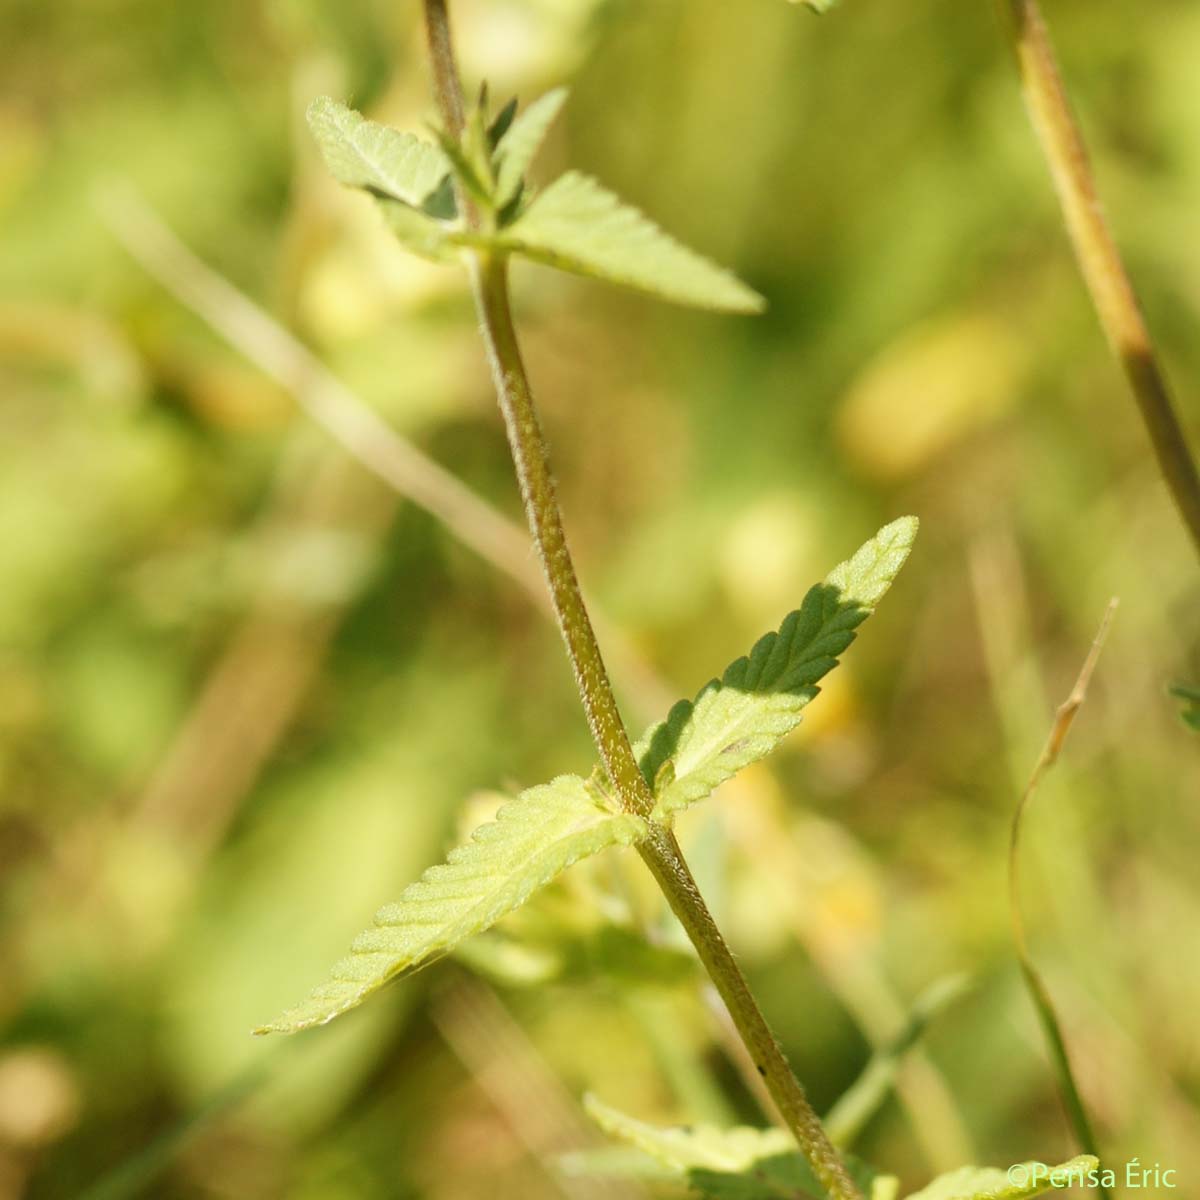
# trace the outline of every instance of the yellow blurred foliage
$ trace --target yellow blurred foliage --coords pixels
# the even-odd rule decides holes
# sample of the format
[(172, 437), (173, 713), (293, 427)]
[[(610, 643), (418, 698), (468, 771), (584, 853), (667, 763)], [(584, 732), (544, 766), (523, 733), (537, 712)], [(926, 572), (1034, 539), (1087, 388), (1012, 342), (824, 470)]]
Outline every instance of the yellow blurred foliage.
[(834, 419), (837, 437), (846, 454), (863, 471), (882, 480), (899, 480), (917, 473), (946, 449), (998, 419), (1011, 408), (1017, 398), (1026, 356), (1011, 327), (990, 316), (971, 315), (945, 318), (917, 326), (890, 342), (861, 370), (841, 400)]

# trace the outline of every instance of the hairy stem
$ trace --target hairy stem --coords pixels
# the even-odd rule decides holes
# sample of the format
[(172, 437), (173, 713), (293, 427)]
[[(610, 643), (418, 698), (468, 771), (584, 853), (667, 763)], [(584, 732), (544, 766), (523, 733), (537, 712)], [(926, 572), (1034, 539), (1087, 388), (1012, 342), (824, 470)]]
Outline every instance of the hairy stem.
[[(579, 690), (592, 736), (606, 771), (625, 810), (649, 819), (654, 798), (637, 764), (584, 603), (565, 536), (545, 444), (512, 320), (505, 257), (469, 250), (467, 257), (474, 296), (526, 514)], [(753, 1061), (819, 1181), (833, 1200), (862, 1200), (772, 1033), (698, 889), (672, 832), (650, 819), (651, 835), (639, 850), (717, 988)], [(444, 0), (425, 0), (425, 19), (438, 103), (447, 128), (456, 135), (462, 128), (462, 99)]]
[(424, 24), (436, 102), (447, 132), (455, 139), (461, 138), (464, 125), (464, 113), (462, 91), (453, 44), (446, 0), (424, 0)]
[(1047, 28), (1036, 0), (999, 0), (1014, 46), (1027, 107), (1052, 176), (1074, 251), (1109, 345), (1123, 367), (1157, 457), (1159, 467), (1196, 549), (1200, 552), (1200, 478), (1127, 272), (1106, 222), (1082, 135), (1072, 112)]
[[(633, 755), (578, 586), (561, 521), (544, 442), (512, 322), (505, 259), (472, 252), (470, 264), (477, 305), (526, 512), (596, 746), (624, 809), (648, 818), (654, 799)], [(672, 832), (651, 820), (652, 835), (639, 850), (722, 997), (758, 1071), (822, 1185), (835, 1200), (857, 1200), (859, 1194), (767, 1024), (698, 889)]]
[(783, 1118), (820, 1183), (832, 1200), (861, 1200), (861, 1194), (851, 1178), (753, 996), (746, 981), (701, 894), (671, 830), (652, 822), (652, 835), (638, 849), (695, 948), (702, 963), (728, 1009), (738, 1033)]
[(647, 818), (654, 803), (633, 755), (582, 596), (566, 540), (545, 445), (516, 337), (509, 306), (506, 259), (473, 252), (469, 260), (472, 282), (496, 388), (525, 509), (590, 728), (605, 769), (625, 808)]

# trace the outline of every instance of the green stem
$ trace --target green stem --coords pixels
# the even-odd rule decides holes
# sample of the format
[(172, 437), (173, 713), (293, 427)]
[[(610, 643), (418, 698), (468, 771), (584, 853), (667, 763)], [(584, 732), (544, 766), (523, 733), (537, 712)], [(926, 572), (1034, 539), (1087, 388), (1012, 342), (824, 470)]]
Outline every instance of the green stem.
[(1045, 22), (1036, 0), (999, 0), (1011, 35), (1027, 107), (1052, 176), (1074, 251), (1109, 345), (1124, 369), (1154, 449), (1161, 472), (1196, 547), (1200, 552), (1200, 478), (1125, 266), (1105, 220), (1083, 137), (1073, 114)]
[[(833, 1200), (861, 1200), (861, 1196), (784, 1056), (699, 891), (672, 832), (652, 819), (653, 797), (634, 756), (582, 597), (563, 529), (554, 480), (512, 318), (505, 258), (479, 250), (466, 251), (474, 296), (527, 517), (595, 744), (624, 809), (647, 819), (651, 833), (639, 850), (718, 990), (758, 1070), (819, 1181)], [(444, 0), (425, 0), (425, 18), (438, 103), (448, 130), (462, 129), (462, 101)]]
[(651, 836), (638, 849), (688, 936), (728, 1010), (736, 1028), (770, 1094), (818, 1180), (832, 1200), (861, 1200), (861, 1193), (850, 1176), (754, 998), (745, 979), (702, 896), (671, 830), (651, 821)]
[(431, 65), (435, 99), (447, 132), (456, 140), (461, 137), (464, 126), (463, 94), (455, 57), (446, 0), (424, 0), (425, 26), (427, 45)]
[(468, 264), (495, 384), (526, 513), (551, 596), (553, 608), (565, 643), (591, 732), (606, 771), (626, 809), (648, 818), (654, 801), (634, 757), (581, 593), (566, 540), (544, 441), (516, 337), (510, 309), (505, 258), (472, 251)]
[[(566, 541), (544, 443), (511, 316), (505, 259), (472, 251), (469, 261), (477, 306), (525, 508), (595, 743), (624, 809), (649, 819), (654, 799), (633, 754), (585, 608)], [(718, 990), (758, 1070), (818, 1179), (834, 1200), (858, 1200), (860, 1195), (784, 1056), (701, 895), (671, 831), (650, 818), (651, 835), (639, 850)]]
[[(1056, 763), (1074, 720), (1083, 703), (1117, 605), (1115, 598), (1110, 603), (1075, 684), (1068, 698), (1057, 710), (1051, 731), (1015, 810), (1011, 826), (1008, 861), (1010, 915), (1018, 960), (1052, 1057), (1066, 1114), (1082, 1151), (1099, 1158), (1098, 1142), (1077, 1084), (1060, 1022), (1048, 989), (1034, 962), (1028, 943), (1021, 905), (1020, 849), (1024, 815), (1043, 777)], [(1101, 1183), (1097, 1189), (1103, 1200), (1111, 1200), (1111, 1191)]]

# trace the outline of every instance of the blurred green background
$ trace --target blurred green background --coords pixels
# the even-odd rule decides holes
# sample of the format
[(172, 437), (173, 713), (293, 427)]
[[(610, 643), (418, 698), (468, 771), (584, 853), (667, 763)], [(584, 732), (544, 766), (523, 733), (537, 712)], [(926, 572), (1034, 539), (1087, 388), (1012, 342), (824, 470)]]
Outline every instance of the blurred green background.
[[(281, 387), (129, 257), (154, 234), (137, 193), (212, 267), (310, 345), (367, 405), (505, 514), (518, 516), (515, 488), (462, 277), (404, 256), (366, 202), (328, 181), (302, 126), (306, 102), (327, 91), (403, 128), (431, 118), (416, 4), (365, 0), (3, 1), (0, 35), (0, 1198), (93, 1196), (371, 1198), (639, 1197), (643, 1185), (564, 1178), (546, 1164), (599, 1140), (577, 1106), (585, 1090), (648, 1120), (763, 1122), (686, 955), (646, 949), (636, 928), (660, 918), (631, 853), (579, 870), (491, 937), (321, 1031), (259, 1042), (248, 1031), (312, 986), (360, 927), (506, 790), (588, 767), (593, 757), (556, 633), (523, 590), (343, 453)], [(914, 559), (782, 754), (731, 783), (680, 830), (720, 920), (818, 1107), (830, 1106), (931, 980), (963, 969), (974, 988), (936, 1022), (858, 1148), (912, 1185), (962, 1161), (1058, 1160), (1073, 1151), (1007, 930), (1005, 855), (1012, 807), (1112, 593), (1122, 605), (1077, 731), (1029, 817), (1025, 910), (1109, 1158), (1175, 1167), (1183, 1195), (1200, 1187), (1199, 755), (1164, 688), (1200, 674), (1197, 568), (1076, 275), (991, 5), (855, 0), (823, 20), (776, 0), (458, 0), (453, 7), (466, 77), (525, 100), (566, 81), (573, 97), (538, 166), (541, 179), (568, 164), (593, 172), (690, 244), (733, 266), (771, 301), (762, 319), (708, 317), (530, 266), (515, 267), (517, 305), (582, 577), (623, 657), (617, 687), (635, 730), (720, 670), (885, 521), (911, 510), (924, 522)], [(1200, 7), (1188, 0), (1053, 1), (1049, 14), (1114, 220), (1194, 437), (1200, 360)]]

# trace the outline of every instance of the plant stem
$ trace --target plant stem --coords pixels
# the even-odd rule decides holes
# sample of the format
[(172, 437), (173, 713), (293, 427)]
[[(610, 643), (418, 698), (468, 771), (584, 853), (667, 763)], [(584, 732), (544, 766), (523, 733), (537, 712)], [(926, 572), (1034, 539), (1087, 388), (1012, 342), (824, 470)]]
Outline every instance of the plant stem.
[(651, 836), (638, 849), (696, 950), (701, 961), (727, 1007), (736, 1028), (770, 1094), (822, 1187), (833, 1200), (861, 1200), (861, 1195), (821, 1123), (768, 1024), (702, 896), (671, 830), (651, 821)]
[(424, 0), (424, 24), (437, 106), (448, 133), (456, 140), (461, 137), (464, 126), (463, 94), (454, 51), (446, 0)]
[(605, 769), (626, 810), (648, 818), (654, 801), (631, 750), (580, 590), (564, 532), (545, 445), (515, 333), (509, 304), (506, 259), (474, 252), (468, 258), (472, 282), (496, 388), (525, 509), (590, 728)]
[[(1115, 597), (1110, 601), (1092, 645), (1070, 694), (1056, 712), (1050, 733), (1019, 801), (1012, 820), (1008, 858), (1010, 915), (1018, 960), (1053, 1060), (1066, 1113), (1080, 1148), (1085, 1153), (1099, 1157), (1098, 1142), (1076, 1082), (1061, 1025), (1047, 986), (1035, 964), (1029, 947), (1021, 905), (1020, 849), (1024, 815), (1043, 777), (1057, 761), (1075, 718), (1084, 701), (1118, 603)], [(1102, 1183), (1097, 1189), (1103, 1200), (1111, 1200), (1111, 1192)]]
[[(771, 1032), (698, 889), (672, 832), (652, 819), (653, 797), (635, 758), (584, 603), (565, 536), (545, 444), (512, 319), (505, 257), (474, 250), (466, 252), (473, 292), (526, 513), (594, 741), (606, 771), (625, 810), (647, 819), (651, 833), (639, 851), (696, 949), (755, 1064), (817, 1178), (833, 1200), (861, 1200), (861, 1196)], [(438, 103), (448, 130), (462, 131), (462, 96), (454, 58), (445, 0), (425, 0), (425, 18)]]
[(1011, 35), (1027, 107), (1052, 176), (1074, 251), (1109, 345), (1124, 369), (1154, 449), (1163, 476), (1196, 548), (1200, 552), (1200, 478), (1126, 269), (1105, 220), (1083, 138), (1069, 102), (1049, 34), (1036, 0), (999, 0)]
[(834, 1200), (858, 1200), (859, 1194), (767, 1024), (700, 893), (671, 831), (650, 818), (654, 798), (635, 760), (584, 605), (565, 538), (544, 442), (512, 322), (505, 259), (472, 251), (469, 262), (481, 323), (525, 508), (596, 747), (624, 808), (647, 819), (652, 833), (638, 849), (711, 976), (756, 1067), (819, 1180)]

